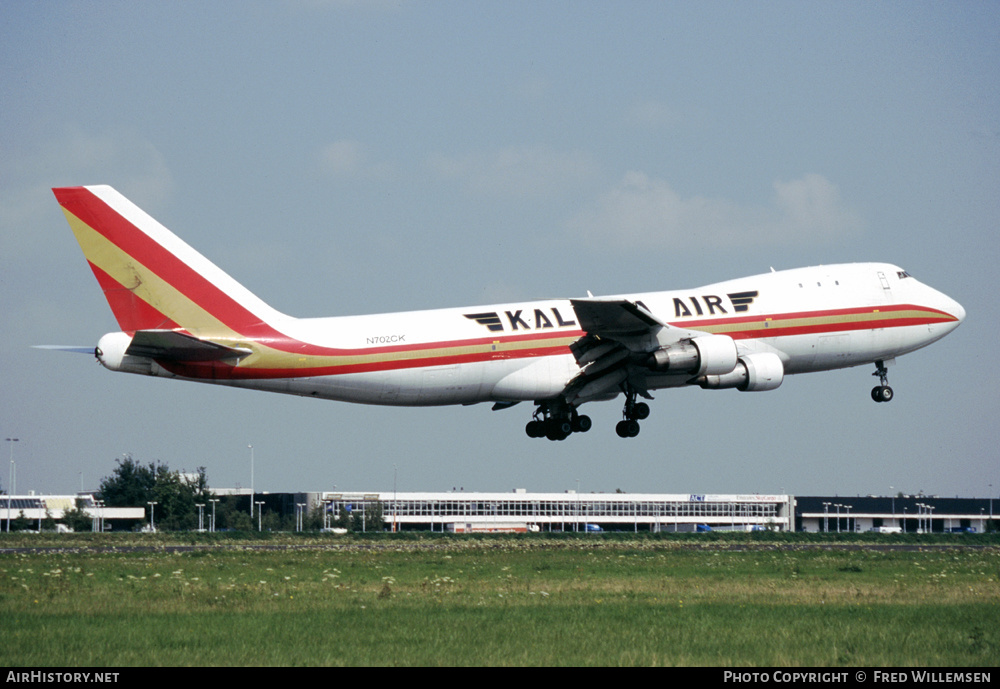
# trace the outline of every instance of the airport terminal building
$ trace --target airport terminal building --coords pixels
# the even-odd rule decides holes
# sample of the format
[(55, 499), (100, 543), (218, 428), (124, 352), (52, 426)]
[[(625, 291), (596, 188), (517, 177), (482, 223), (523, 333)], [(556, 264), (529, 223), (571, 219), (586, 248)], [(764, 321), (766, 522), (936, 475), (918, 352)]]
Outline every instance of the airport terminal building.
[(308, 493), (310, 504), (323, 503), (328, 514), (364, 509), (365, 504), (380, 504), (386, 528), (396, 530), (469, 531), (535, 530), (548, 532), (596, 530), (669, 532), (778, 530), (811, 532), (956, 533), (981, 533), (995, 529), (994, 500), (987, 498), (943, 498), (935, 496), (797, 496), (777, 494), (712, 494), (538, 493), (518, 489), (507, 493), (435, 492)]
[[(944, 498), (929, 496), (850, 497), (798, 496), (775, 494), (667, 494), (645, 493), (534, 493), (518, 489), (508, 492), (315, 492), (283, 493), (255, 492), (252, 499), (263, 506), (264, 514), (296, 515), (298, 510), (323, 510), (324, 525), (332, 527), (342, 514), (362, 515), (379, 513), (383, 529), (398, 531), (472, 532), (577, 532), (586, 531), (681, 532), (770, 530), (814, 532), (953, 533), (980, 533), (998, 528), (994, 518), (994, 500), (986, 498)], [(26, 518), (35, 529), (47, 518), (60, 519), (65, 511), (77, 505), (92, 519), (94, 530), (130, 529), (150, 520), (146, 506), (106, 508), (90, 494), (0, 496), (0, 529), (8, 528), (8, 519)], [(250, 489), (215, 490), (216, 494), (236, 496), (238, 509), (249, 510)]]
[(529, 493), (523, 489), (507, 493), (475, 492), (322, 493), (316, 496), (330, 514), (363, 510), (366, 505), (379, 502), (385, 527), (393, 530), (470, 531), (513, 531), (526, 530), (552, 532), (585, 531), (666, 531), (792, 529), (794, 525), (791, 496), (772, 495), (654, 494), (597, 493), (581, 494), (572, 491), (561, 493)]

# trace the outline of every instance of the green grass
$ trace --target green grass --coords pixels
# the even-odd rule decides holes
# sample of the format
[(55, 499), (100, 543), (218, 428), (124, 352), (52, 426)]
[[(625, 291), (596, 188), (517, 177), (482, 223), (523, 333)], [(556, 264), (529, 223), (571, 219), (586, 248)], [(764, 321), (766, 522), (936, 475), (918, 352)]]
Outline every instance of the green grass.
[(262, 551), (233, 547), (178, 554), (160, 552), (0, 554), (0, 662), (7, 666), (260, 665), (615, 665), (858, 666), (947, 665), (994, 666), (1000, 663), (1000, 629), (995, 621), (1000, 595), (1000, 551), (888, 552), (767, 549), (735, 552), (703, 547), (708, 541), (647, 538), (411, 538), (352, 539), (344, 551), (313, 549)]

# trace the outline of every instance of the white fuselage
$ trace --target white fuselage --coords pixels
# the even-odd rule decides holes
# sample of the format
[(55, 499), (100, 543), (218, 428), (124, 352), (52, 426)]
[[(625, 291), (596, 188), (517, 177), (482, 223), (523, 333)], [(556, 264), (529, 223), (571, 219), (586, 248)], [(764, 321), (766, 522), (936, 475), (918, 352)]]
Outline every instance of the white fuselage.
[[(381, 405), (435, 405), (551, 399), (559, 395), (582, 368), (569, 346), (585, 335), (569, 299), (359, 316), (310, 319), (283, 318), (273, 324), (273, 339), (287, 338), (286, 351), (300, 347), (302, 367), (255, 377), (204, 378), (186, 376), (154, 364), (148, 373), (320, 398)], [(617, 296), (639, 304), (672, 327), (732, 337), (741, 356), (763, 351), (778, 355), (787, 374), (835, 369), (890, 359), (926, 346), (951, 332), (965, 317), (961, 305), (889, 264), (845, 264), (773, 272), (684, 290)], [(690, 376), (651, 372), (644, 379), (647, 390), (691, 383)], [(316, 349), (325, 355), (323, 366), (308, 363)], [(656, 333), (640, 336), (654, 349)]]

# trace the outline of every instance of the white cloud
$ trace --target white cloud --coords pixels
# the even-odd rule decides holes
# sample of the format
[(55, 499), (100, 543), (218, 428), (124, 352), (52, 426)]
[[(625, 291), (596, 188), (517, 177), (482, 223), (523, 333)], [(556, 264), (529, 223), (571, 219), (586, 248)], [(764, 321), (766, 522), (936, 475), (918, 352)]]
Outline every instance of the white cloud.
[(359, 141), (347, 139), (342, 139), (331, 143), (324, 147), (320, 153), (321, 165), (326, 172), (337, 177), (368, 178), (380, 178), (391, 174), (392, 168), (391, 164), (383, 162), (373, 162), (370, 158), (364, 145)]
[(361, 166), (364, 159), (363, 147), (359, 142), (351, 140), (339, 140), (328, 145), (321, 151), (321, 159), (325, 169), (330, 173), (340, 176), (349, 176), (357, 173)]
[(634, 248), (744, 247), (766, 245), (825, 243), (863, 230), (861, 219), (844, 205), (836, 186), (818, 174), (808, 174), (799, 179), (773, 183), (775, 197), (769, 206), (745, 206), (723, 198), (683, 197), (664, 180), (654, 179), (641, 172), (629, 172), (614, 188), (601, 195), (593, 206), (574, 217), (567, 225), (572, 233), (604, 249), (611, 247)]
[(73, 184), (112, 184), (128, 196), (133, 197), (138, 203), (155, 206), (165, 201), (173, 190), (173, 179), (164, 157), (152, 143), (133, 131), (121, 131), (95, 135), (73, 129), (65, 139), (50, 143), (34, 161), (40, 175), (51, 175), (46, 181)]
[(680, 122), (680, 116), (674, 110), (662, 103), (654, 101), (647, 101), (640, 103), (635, 103), (626, 111), (625, 120), (627, 124), (647, 128), (654, 128), (674, 126)]
[(596, 175), (598, 167), (589, 155), (578, 151), (561, 152), (545, 147), (505, 147), (493, 151), (454, 157), (436, 154), (429, 159), (428, 165), (432, 171), (443, 178), (459, 181), (476, 195), (524, 198), (529, 197), (540, 197), (567, 192), (590, 180)]
[(782, 234), (808, 240), (819, 239), (832, 239), (847, 234), (853, 234), (861, 230), (862, 220), (844, 205), (837, 187), (820, 175), (816, 174), (807, 174), (803, 178), (787, 182), (775, 181), (774, 186), (776, 194), (776, 205), (780, 212)]
[(164, 157), (152, 143), (130, 130), (93, 135), (72, 127), (65, 135), (42, 146), (38, 150), (26, 152), (6, 161), (13, 174), (6, 176), (0, 191), (0, 239), (4, 253), (38, 248), (26, 228), (59, 215), (50, 188), (67, 185), (111, 184), (146, 210), (154, 209), (168, 198), (173, 188), (173, 179)]

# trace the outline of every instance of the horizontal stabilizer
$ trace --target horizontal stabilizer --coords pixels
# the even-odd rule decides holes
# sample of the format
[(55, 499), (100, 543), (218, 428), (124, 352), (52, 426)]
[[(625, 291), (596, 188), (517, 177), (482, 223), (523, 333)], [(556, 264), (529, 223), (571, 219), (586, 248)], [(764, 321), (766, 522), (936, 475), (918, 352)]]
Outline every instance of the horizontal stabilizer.
[(203, 362), (242, 358), (251, 354), (251, 350), (242, 348), (234, 348), (203, 340), (173, 330), (140, 330), (135, 333), (125, 353), (131, 356), (143, 357), (161, 361), (188, 362)]

